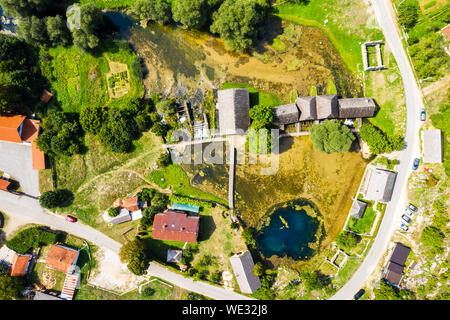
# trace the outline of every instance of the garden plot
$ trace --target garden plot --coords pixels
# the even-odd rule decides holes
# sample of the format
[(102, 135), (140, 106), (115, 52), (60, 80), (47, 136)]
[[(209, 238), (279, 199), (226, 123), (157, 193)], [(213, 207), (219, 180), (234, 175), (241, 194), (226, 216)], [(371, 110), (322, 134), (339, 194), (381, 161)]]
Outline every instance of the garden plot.
[(111, 98), (119, 98), (125, 95), (129, 92), (130, 88), (130, 82), (129, 71), (127, 65), (122, 63), (110, 61), (111, 60), (107, 59), (109, 64), (110, 72), (106, 74), (108, 87), (108, 93)]

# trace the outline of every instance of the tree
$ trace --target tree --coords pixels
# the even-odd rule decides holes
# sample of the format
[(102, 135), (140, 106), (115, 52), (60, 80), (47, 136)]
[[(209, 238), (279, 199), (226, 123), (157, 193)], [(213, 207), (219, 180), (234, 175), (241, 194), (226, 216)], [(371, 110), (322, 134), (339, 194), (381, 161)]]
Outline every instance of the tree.
[(337, 245), (342, 249), (346, 250), (350, 250), (356, 247), (359, 241), (360, 241), (360, 237), (359, 236), (355, 234), (350, 232), (343, 231), (337, 236), (336, 241)]
[(52, 208), (58, 207), (67, 206), (69, 202), (73, 200), (73, 194), (70, 190), (62, 189), (58, 189), (54, 191), (47, 191), (42, 194), (39, 199), (40, 205), (45, 208), (51, 209)]
[(176, 112), (176, 108), (175, 110), (176, 104), (175, 106), (175, 101), (171, 99), (164, 99), (166, 100), (162, 100), (157, 103), (156, 104), (156, 110), (160, 113), (167, 116), (174, 115)]
[(402, 137), (398, 135), (394, 135), (388, 136), (382, 131), (378, 128), (367, 122), (362, 124), (360, 128), (359, 134), (362, 140), (366, 142), (370, 149), (371, 153), (376, 154), (385, 153), (389, 153), (395, 150), (403, 150), (404, 142)]
[(67, 27), (66, 21), (59, 15), (53, 17), (46, 17), (46, 27), (48, 35), (49, 40), (52, 46), (59, 46), (57, 45), (65, 46), (69, 44), (71, 40), (70, 32)]
[(89, 105), (83, 107), (80, 113), (80, 123), (84, 131), (91, 134), (98, 134), (102, 126), (105, 122), (107, 118), (108, 113), (105, 107), (93, 106), (94, 105)]
[(162, 168), (166, 167), (171, 164), (171, 159), (169, 155), (170, 154), (164, 153), (162, 154), (161, 154), (159, 158), (158, 158), (156, 162), (158, 166)]
[(178, 22), (179, 22), (188, 27), (200, 29), (204, 27), (208, 21), (209, 15), (207, 1), (205, 0), (184, 0), (182, 1), (176, 1), (173, 7), (173, 19)]
[(99, 137), (101, 142), (110, 150), (114, 152), (123, 153), (129, 152), (131, 148), (133, 140), (137, 138), (139, 133), (136, 127), (136, 124), (129, 114), (124, 110), (117, 108), (111, 108), (109, 112), (107, 121), (103, 125), (100, 131)]
[(31, 17), (21, 18), (17, 30), (18, 37), (31, 44), (37, 46), (41, 45), (45, 46), (49, 44), (49, 37), (47, 31), (46, 20), (42, 18), (43, 19), (33, 16)]
[(255, 41), (261, 33), (261, 30), (267, 16), (267, 12), (270, 7), (267, 1), (261, 0), (225, 0), (217, 12), (213, 13), (213, 22), (210, 28), (211, 32), (218, 34), (226, 43), (227, 47), (234, 51), (243, 52), (253, 46)]
[(144, 252), (146, 248), (145, 243), (141, 240), (137, 239), (133, 239), (135, 240), (129, 241), (120, 248), (119, 256), (121, 261), (125, 263), (126, 263), (130, 262), (131, 258), (135, 255), (141, 252), (143, 253)]
[(330, 152), (345, 152), (349, 151), (353, 142), (356, 138), (350, 131), (348, 127), (333, 120), (326, 120), (321, 123), (313, 125), (310, 130), (310, 138), (313, 144), (314, 149), (329, 153)]
[(37, 16), (41, 18), (47, 16), (53, 16), (59, 13), (64, 12), (68, 5), (68, 1), (64, 0), (60, 0), (56, 1), (52, 0), (0, 0), (0, 4), (4, 10), (7, 16), (18, 18), (23, 17)]
[(250, 109), (249, 115), (252, 120), (252, 128), (259, 129), (265, 127), (266, 127), (273, 122), (273, 110), (270, 106), (264, 105), (256, 105)]
[(0, 277), (0, 300), (10, 300), (17, 299), (20, 297), (20, 293), (25, 289), (25, 282), (23, 278), (24, 277), (12, 277), (8, 275), (3, 275), (1, 276)]
[(68, 11), (67, 16), (71, 33), (72, 31), (73, 42), (75, 46), (87, 51), (95, 49), (100, 45), (101, 38), (107, 27), (105, 19), (101, 10), (93, 4), (88, 3), (79, 7), (79, 16), (76, 10)]
[(151, 206), (155, 208), (157, 210), (162, 211), (166, 209), (170, 201), (168, 196), (164, 194), (160, 193), (156, 193), (154, 197), (152, 198), (151, 202)]
[(254, 230), (250, 228), (245, 228), (242, 233), (242, 237), (245, 243), (249, 246), (254, 246), (256, 243), (255, 235), (254, 234)]
[(329, 279), (327, 278), (323, 275), (318, 272), (304, 272), (301, 276), (302, 279), (305, 285), (305, 288), (309, 291), (315, 290), (319, 290), (326, 287), (329, 283)]
[(390, 285), (383, 280), (382, 281), (381, 279), (379, 288), (374, 289), (375, 299), (376, 300), (400, 300), (400, 295), (399, 297), (398, 293), (395, 288)]
[(169, 24), (172, 20), (172, 14), (171, 7), (169, 3), (163, 0), (137, 0), (133, 6), (133, 10), (140, 20), (147, 19), (156, 22), (159, 24)]
[(263, 275), (264, 274), (264, 270), (263, 266), (261, 262), (259, 262), (255, 264), (253, 270), (254, 275), (258, 276), (258, 277)]
[(422, 232), (420, 240), (421, 241), (423, 245), (431, 247), (438, 249), (442, 248), (443, 241), (444, 237), (441, 233), (440, 230), (433, 226), (427, 226)]
[(168, 130), (166, 125), (160, 122), (158, 122), (154, 124), (151, 130), (154, 133), (158, 136), (163, 137), (165, 136)]
[(446, 54), (444, 49), (446, 41), (441, 34), (432, 32), (420, 38), (419, 42), (410, 46), (410, 53), (416, 70), (420, 79), (424, 79), (430, 77), (440, 77), (446, 74), (450, 63), (450, 57)]
[(28, 112), (24, 104), (21, 93), (21, 89), (14, 85), (6, 85), (0, 83), (0, 113), (7, 113), (22, 114)]
[(405, 0), (399, 5), (398, 12), (398, 17), (399, 23), (405, 27), (407, 29), (414, 27), (418, 20), (420, 8), (418, 3), (417, 0)]
[(137, 252), (131, 256), (130, 260), (127, 266), (130, 271), (134, 274), (137, 275), (141, 275), (145, 274), (146, 270), (147, 270), (148, 264), (146, 256), (144, 252)]

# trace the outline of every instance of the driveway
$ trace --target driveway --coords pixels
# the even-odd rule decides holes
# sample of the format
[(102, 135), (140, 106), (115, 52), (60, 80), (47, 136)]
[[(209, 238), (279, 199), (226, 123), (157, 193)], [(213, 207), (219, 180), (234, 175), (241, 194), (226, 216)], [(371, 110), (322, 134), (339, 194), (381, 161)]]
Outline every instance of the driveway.
[(32, 160), (31, 145), (26, 145), (2, 141), (0, 141), (0, 170), (6, 173), (19, 182), (23, 192), (28, 195), (36, 197), (40, 196), (39, 189), (39, 180), (38, 171), (32, 169)]

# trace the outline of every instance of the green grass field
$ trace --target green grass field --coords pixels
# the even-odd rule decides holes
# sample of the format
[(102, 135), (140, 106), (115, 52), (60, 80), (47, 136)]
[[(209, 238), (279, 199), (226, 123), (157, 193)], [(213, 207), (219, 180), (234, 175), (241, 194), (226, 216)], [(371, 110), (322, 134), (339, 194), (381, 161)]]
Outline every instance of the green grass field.
[(271, 107), (280, 105), (285, 104), (283, 100), (275, 94), (256, 90), (256, 89), (247, 84), (240, 83), (224, 82), (221, 87), (222, 90), (226, 89), (235, 88), (245, 88), (249, 90), (250, 96), (250, 103), (251, 107), (255, 105), (266, 105)]
[(357, 219), (353, 217), (350, 217), (350, 218), (347, 225), (347, 229), (354, 232), (361, 234), (369, 234), (372, 228), (372, 227), (377, 215), (373, 208), (371, 207), (367, 207), (362, 218), (361, 219)]

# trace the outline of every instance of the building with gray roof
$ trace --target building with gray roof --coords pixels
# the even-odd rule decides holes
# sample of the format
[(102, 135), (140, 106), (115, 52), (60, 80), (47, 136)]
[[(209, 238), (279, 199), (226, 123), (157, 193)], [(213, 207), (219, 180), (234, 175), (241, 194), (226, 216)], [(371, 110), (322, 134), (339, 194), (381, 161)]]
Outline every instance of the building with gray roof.
[(232, 88), (233, 89), (219, 90), (218, 93), (219, 124), (220, 135), (230, 135), (239, 133), (239, 131), (246, 132), (250, 125), (250, 118), (249, 114), (250, 106), (250, 98), (248, 89)]
[(345, 99), (338, 99), (339, 111), (339, 118), (347, 119), (352, 118), (362, 118), (373, 117), (377, 109), (375, 102), (372, 98), (347, 98)]
[(386, 268), (385, 267), (383, 271), (382, 278), (388, 282), (394, 285), (399, 285), (403, 276), (403, 272), (407, 258), (411, 250), (410, 248), (406, 246), (401, 243), (397, 243), (393, 251), (388, 264)]
[(367, 203), (359, 200), (355, 200), (350, 210), (350, 216), (355, 217), (353, 218), (359, 219), (363, 217), (365, 210), (367, 206)]
[(230, 257), (230, 262), (232, 266), (236, 279), (240, 288), (241, 292), (250, 294), (254, 292), (261, 287), (261, 283), (259, 278), (253, 273), (254, 263), (251, 255), (248, 250)]
[(299, 97), (296, 99), (296, 103), (298, 107), (300, 110), (300, 121), (312, 121), (317, 119), (316, 102), (316, 97), (314, 96), (308, 96), (304, 97)]
[(337, 95), (335, 94), (331, 94), (327, 95), (322, 95), (316, 96), (316, 106), (317, 118), (318, 120), (325, 119), (335, 119), (339, 117), (338, 102)]
[(127, 209), (122, 209), (118, 215), (112, 219), (111, 219), (110, 223), (113, 225), (115, 225), (130, 221), (132, 220), (132, 217)]
[(274, 122), (278, 124), (290, 124), (299, 122), (299, 118), (300, 114), (296, 104), (294, 103), (290, 103), (292, 104), (288, 104), (279, 106), (273, 108), (274, 114)]
[(391, 171), (377, 168), (378, 169), (371, 170), (370, 172), (366, 193), (364, 198), (372, 201), (389, 202), (391, 199), (392, 193), (394, 186), (396, 177), (396, 173)]
[(427, 130), (423, 131), (423, 163), (442, 163), (442, 137), (441, 130), (437, 129)]

